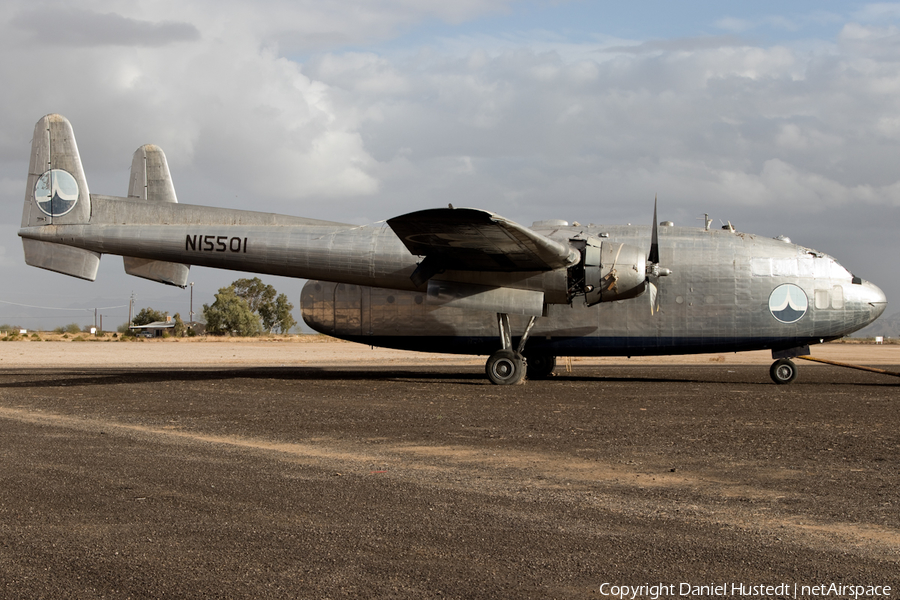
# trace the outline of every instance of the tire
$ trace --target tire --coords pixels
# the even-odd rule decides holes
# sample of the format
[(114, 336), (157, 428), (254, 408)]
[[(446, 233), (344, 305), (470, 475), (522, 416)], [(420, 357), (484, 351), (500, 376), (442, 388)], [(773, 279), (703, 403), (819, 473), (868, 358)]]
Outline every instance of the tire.
[(770, 376), (775, 383), (780, 385), (791, 384), (797, 377), (798, 373), (796, 365), (790, 359), (779, 359), (772, 364), (770, 368)]
[(528, 379), (535, 380), (543, 380), (551, 377), (556, 366), (556, 357), (551, 355), (527, 355), (526, 370)]
[(515, 385), (524, 383), (526, 368), (526, 363), (524, 358), (520, 355), (510, 350), (499, 350), (490, 356), (487, 361), (485, 369), (490, 382), (496, 385)]

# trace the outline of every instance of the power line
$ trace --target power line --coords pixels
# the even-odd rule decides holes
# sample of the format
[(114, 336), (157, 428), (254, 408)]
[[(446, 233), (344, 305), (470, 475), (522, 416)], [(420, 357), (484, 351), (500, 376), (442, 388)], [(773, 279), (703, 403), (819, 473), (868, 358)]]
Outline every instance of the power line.
[[(72, 315), (42, 315), (38, 316), (30, 315), (0, 315), (0, 320), (21, 319), (27, 319), (31, 320), (46, 319), (75, 318), (81, 318), (87, 315), (79, 314)], [(128, 315), (117, 313), (104, 313), (103, 317), (113, 317), (124, 318)]]
[(16, 306), (49, 310), (63, 310), (67, 311), (78, 310), (92, 311), (99, 310), (105, 310), (128, 307), (128, 304), (104, 307), (80, 308), (74, 308), (70, 307), (64, 308), (39, 306), (35, 305), (23, 304), (0, 300), (0, 303)]

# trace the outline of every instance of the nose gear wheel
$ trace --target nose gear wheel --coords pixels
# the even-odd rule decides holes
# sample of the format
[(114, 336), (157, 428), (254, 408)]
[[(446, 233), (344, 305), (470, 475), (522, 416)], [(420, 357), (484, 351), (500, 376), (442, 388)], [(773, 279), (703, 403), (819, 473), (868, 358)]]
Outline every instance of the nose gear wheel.
[(797, 366), (790, 360), (785, 358), (775, 361), (770, 368), (770, 376), (775, 383), (780, 385), (792, 383), (797, 378)]

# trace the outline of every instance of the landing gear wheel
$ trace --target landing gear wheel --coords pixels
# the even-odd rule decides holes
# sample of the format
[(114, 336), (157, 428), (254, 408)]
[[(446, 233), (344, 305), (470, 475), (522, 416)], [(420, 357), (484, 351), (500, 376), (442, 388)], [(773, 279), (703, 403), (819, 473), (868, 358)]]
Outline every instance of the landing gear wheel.
[(770, 376), (775, 383), (781, 385), (788, 384), (792, 382), (796, 379), (798, 374), (796, 365), (790, 359), (779, 359), (772, 364), (770, 368)]
[(489, 379), (493, 384), (500, 385), (515, 385), (524, 383), (526, 371), (526, 363), (524, 358), (520, 355), (510, 350), (499, 350), (491, 355), (487, 361), (486, 366), (486, 373)]
[(551, 377), (556, 366), (556, 357), (549, 355), (542, 355), (526, 355), (527, 367), (527, 378), (533, 380), (541, 380)]

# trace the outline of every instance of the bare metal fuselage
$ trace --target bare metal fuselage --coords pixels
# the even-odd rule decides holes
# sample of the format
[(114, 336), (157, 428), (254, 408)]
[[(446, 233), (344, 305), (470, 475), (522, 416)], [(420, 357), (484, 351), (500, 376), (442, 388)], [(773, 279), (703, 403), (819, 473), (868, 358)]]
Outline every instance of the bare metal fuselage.
[[(659, 282), (658, 309), (648, 293), (636, 298), (587, 307), (582, 303), (548, 304), (545, 317), (537, 320), (528, 343), (531, 352), (558, 356), (653, 355), (797, 348), (842, 337), (871, 323), (886, 307), (882, 291), (866, 281), (859, 281), (828, 256), (792, 244), (741, 233), (674, 227), (660, 229), (661, 264), (671, 265), (673, 273)], [(404, 292), (310, 280), (301, 293), (304, 320), (315, 329), (333, 335), (378, 346), (462, 353), (488, 354), (498, 347), (495, 316), (449, 306), (432, 307), (424, 292)], [(785, 323), (775, 318), (769, 308), (772, 291), (787, 282), (802, 289), (809, 300), (806, 314), (794, 323)], [(616, 240), (647, 246), (650, 228), (630, 227), (597, 228)], [(554, 283), (548, 274), (521, 283), (546, 286)], [(554, 235), (574, 236), (584, 232), (584, 228), (565, 228)], [(512, 331), (523, 331), (527, 317), (513, 318)]]
[[(660, 227), (660, 260), (674, 272), (659, 282), (658, 310), (654, 310), (649, 295), (588, 307), (577, 301), (566, 303), (566, 270), (526, 273), (445, 272), (437, 280), (543, 292), (546, 304), (545, 316), (537, 321), (528, 346), (533, 350), (555, 355), (619, 355), (670, 354), (790, 348), (842, 337), (870, 323), (885, 309), (883, 294), (869, 282), (853, 283), (853, 276), (828, 256), (793, 244), (727, 230)], [(357, 226), (264, 213), (92, 195), (90, 223), (73, 225), (47, 225), (21, 229), (22, 238), (73, 246), (94, 252), (216, 268), (311, 279), (301, 294), (303, 318), (316, 331), (373, 345), (431, 351), (485, 354), (499, 347), (494, 313), (434, 302), (425, 289), (416, 289), (410, 278), (418, 263), (387, 225)], [(644, 247), (649, 243), (649, 228), (623, 226), (586, 228), (558, 226), (536, 231), (564, 242), (595, 235)], [(801, 287), (808, 299), (807, 315), (793, 323), (780, 322), (768, 309), (772, 291), (785, 282)], [(520, 331), (527, 320), (525, 316), (513, 317), (513, 331)]]

